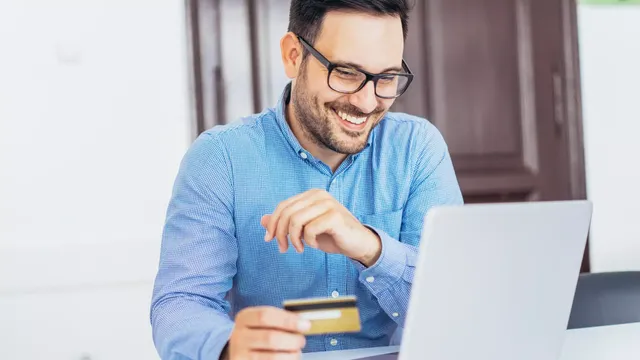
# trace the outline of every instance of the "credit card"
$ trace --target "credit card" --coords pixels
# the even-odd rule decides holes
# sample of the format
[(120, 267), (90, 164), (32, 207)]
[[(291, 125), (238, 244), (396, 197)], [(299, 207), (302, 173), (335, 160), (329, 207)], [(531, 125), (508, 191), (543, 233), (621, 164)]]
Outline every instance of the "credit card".
[(361, 323), (355, 296), (344, 296), (336, 298), (316, 298), (289, 300), (283, 302), (284, 309), (299, 314), (302, 318), (310, 320), (311, 324), (311, 329), (304, 334), (310, 335), (357, 332), (361, 331)]

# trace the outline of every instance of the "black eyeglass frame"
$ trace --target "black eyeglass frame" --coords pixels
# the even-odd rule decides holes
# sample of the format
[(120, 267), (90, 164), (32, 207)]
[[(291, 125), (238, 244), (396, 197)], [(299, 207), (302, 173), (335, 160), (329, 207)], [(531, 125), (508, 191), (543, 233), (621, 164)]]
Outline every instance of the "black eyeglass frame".
[[(366, 86), (369, 81), (373, 81), (375, 94), (379, 97), (385, 99), (394, 99), (399, 97), (404, 94), (409, 87), (412, 81), (414, 76), (404, 59), (402, 61), (402, 67), (405, 69), (406, 73), (394, 72), (390, 72), (375, 74), (366, 71), (362, 69), (354, 68), (365, 75), (365, 79), (357, 89), (350, 92), (340, 91), (333, 88), (330, 83), (330, 77), (333, 70), (338, 67), (352, 67), (334, 63), (329, 60), (324, 56), (302, 37), (298, 35), (297, 38), (302, 44), (320, 63), (326, 67), (328, 71), (327, 78), (327, 85), (334, 91), (345, 94), (351, 94), (356, 93)], [(403, 76), (408, 79), (405, 87), (400, 93), (393, 96), (380, 96), (377, 92), (377, 83), (379, 79), (390, 75)]]

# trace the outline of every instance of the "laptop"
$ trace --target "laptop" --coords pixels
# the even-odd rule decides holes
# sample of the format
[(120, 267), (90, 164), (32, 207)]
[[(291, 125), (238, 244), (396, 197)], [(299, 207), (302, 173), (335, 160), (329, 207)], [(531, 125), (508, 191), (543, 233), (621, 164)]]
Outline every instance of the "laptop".
[(591, 220), (592, 204), (586, 201), (577, 201), (484, 204), (434, 208), (426, 217), (401, 345), (398, 353), (362, 358), (370, 360), (421, 359), (456, 360), (468, 359), (481, 360), (556, 360), (560, 356)]

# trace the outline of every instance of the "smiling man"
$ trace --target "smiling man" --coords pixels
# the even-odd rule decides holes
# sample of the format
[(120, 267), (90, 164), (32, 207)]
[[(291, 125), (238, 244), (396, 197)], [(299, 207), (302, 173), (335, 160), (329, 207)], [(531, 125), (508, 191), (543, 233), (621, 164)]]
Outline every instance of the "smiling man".
[[(432, 206), (463, 203), (447, 147), (440, 133), (427, 120), (406, 114), (388, 112), (395, 99), (406, 91), (414, 77), (403, 59), (409, 8), (407, 0), (292, 0), (289, 29), (280, 42), (284, 70), (291, 80), (275, 107), (202, 133), (185, 155), (177, 177), (163, 232), (160, 264), (153, 295), (151, 317), (155, 344), (163, 359), (295, 359), (302, 352), (332, 350), (388, 345), (405, 321), (424, 216)], [(283, 300), (313, 297), (337, 297), (343, 295), (356, 295), (363, 329), (358, 333), (306, 336), (301, 335), (310, 325), (281, 307)]]

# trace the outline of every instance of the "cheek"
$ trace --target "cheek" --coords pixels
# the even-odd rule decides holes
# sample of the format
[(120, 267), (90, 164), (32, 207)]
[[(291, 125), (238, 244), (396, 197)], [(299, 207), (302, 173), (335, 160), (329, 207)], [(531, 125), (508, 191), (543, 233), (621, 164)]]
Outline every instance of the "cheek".
[(326, 70), (319, 68), (316, 64), (312, 64), (307, 66), (305, 75), (308, 88), (315, 93), (317, 93), (328, 87), (327, 82), (327, 75)]
[(379, 103), (379, 106), (380, 108), (385, 110), (385, 111), (389, 110), (394, 103), (395, 101), (395, 99), (381, 99)]
[(348, 99), (344, 99), (343, 95), (335, 92), (330, 89), (319, 91), (317, 96), (318, 104), (317, 104), (321, 109), (321, 110), (325, 112), (329, 112), (331, 104), (348, 103)]

